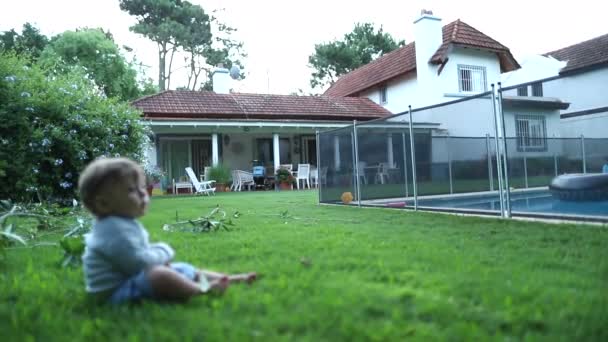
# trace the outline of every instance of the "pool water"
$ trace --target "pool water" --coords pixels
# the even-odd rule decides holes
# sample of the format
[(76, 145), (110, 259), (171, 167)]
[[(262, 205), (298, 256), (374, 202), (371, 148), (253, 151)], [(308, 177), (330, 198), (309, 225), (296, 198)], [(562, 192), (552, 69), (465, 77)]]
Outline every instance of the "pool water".
[[(577, 202), (560, 200), (552, 196), (548, 190), (541, 191), (511, 193), (511, 208), (512, 212), (516, 212), (542, 214), (548, 214), (556, 216), (567, 215), (587, 216), (600, 217), (608, 219), (608, 201), (585, 201)], [(500, 211), (499, 194), (488, 195), (426, 199), (421, 199), (417, 202), (420, 207), (428, 207), (481, 210)]]

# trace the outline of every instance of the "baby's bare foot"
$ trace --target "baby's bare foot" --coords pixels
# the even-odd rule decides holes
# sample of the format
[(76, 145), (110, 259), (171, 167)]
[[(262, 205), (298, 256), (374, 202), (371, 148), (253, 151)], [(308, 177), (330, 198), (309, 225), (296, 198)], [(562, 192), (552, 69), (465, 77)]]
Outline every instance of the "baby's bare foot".
[(257, 274), (254, 272), (250, 272), (252, 273), (237, 274), (229, 276), (229, 280), (232, 282), (245, 282), (249, 284), (250, 284), (257, 280)]
[(230, 284), (229, 278), (227, 276), (216, 279), (215, 279), (209, 282), (210, 287), (209, 290), (220, 293), (222, 293), (227, 289)]

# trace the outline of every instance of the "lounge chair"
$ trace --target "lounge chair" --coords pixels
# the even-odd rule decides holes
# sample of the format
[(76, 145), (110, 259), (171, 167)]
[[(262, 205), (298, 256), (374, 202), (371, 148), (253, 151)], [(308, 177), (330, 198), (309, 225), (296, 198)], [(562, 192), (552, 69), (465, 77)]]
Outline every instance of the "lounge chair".
[(216, 182), (213, 180), (209, 180), (201, 182), (199, 181), (191, 167), (186, 167), (185, 169), (196, 192), (196, 194), (204, 194), (208, 195), (211, 194), (215, 195), (216, 188), (211, 186)]

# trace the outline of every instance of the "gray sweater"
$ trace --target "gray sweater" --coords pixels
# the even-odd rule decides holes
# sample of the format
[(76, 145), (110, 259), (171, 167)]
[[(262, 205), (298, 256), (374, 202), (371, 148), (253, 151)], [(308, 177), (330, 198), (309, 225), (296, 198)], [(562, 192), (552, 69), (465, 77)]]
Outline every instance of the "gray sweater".
[(173, 249), (165, 243), (149, 243), (149, 237), (147, 232), (139, 222), (133, 219), (111, 216), (96, 221), (91, 232), (85, 235), (86, 248), (83, 257), (84, 272), (87, 292), (96, 293), (116, 288), (130, 277), (150, 266), (164, 264), (172, 259), (174, 255)]

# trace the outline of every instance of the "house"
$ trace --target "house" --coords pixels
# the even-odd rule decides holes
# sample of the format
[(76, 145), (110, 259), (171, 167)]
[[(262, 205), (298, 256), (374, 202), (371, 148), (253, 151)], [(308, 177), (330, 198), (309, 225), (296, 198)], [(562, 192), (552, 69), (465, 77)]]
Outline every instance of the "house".
[[(214, 76), (215, 91), (184, 91), (168, 90), (133, 101), (132, 105), (143, 112), (143, 119), (154, 132), (154, 142), (148, 154), (151, 161), (166, 171), (169, 180), (179, 178), (185, 174), (185, 167), (192, 166), (196, 174), (202, 174), (205, 166), (222, 163), (232, 169), (251, 170), (253, 159), (273, 170), (282, 164), (317, 163), (316, 131), (343, 127), (352, 124), (353, 120), (364, 121), (387, 117), (392, 113), (367, 98), (252, 94), (230, 93), (228, 86), (228, 70), (218, 69)], [(352, 154), (349, 136), (345, 136), (343, 141), (336, 141), (331, 152), (337, 156)], [(417, 129), (427, 129), (433, 125), (416, 125)]]
[[(481, 137), (494, 136), (494, 116), (490, 85), (500, 81), (501, 74), (519, 69), (519, 64), (506, 46), (459, 19), (442, 27), (441, 19), (428, 11), (422, 11), (421, 16), (414, 21), (415, 42), (389, 53), (341, 77), (325, 91), (324, 95), (333, 96), (368, 98), (394, 113), (404, 113), (412, 105), (414, 122), (432, 122), (440, 125), (433, 130), (433, 136)], [(569, 106), (559, 99), (542, 97), (532, 98), (506, 93), (503, 104), (507, 137), (517, 137), (517, 151), (546, 153), (550, 150), (545, 137), (559, 135), (559, 110)], [(478, 152), (462, 151), (462, 158), (486, 153), (485, 142)], [(459, 102), (452, 105), (439, 106), (438, 103)], [(441, 153), (437, 150), (431, 152), (433, 159)], [(419, 108), (433, 106), (425, 110)]]
[(589, 138), (604, 138), (608, 137), (606, 130), (608, 126), (608, 100), (605, 95), (608, 91), (608, 33), (586, 41), (541, 55), (533, 56), (523, 63), (521, 69), (505, 76), (505, 84), (534, 83), (518, 88), (520, 93), (530, 95), (543, 93), (570, 103), (569, 108), (560, 110), (560, 132), (562, 137), (578, 137), (582, 135)]

